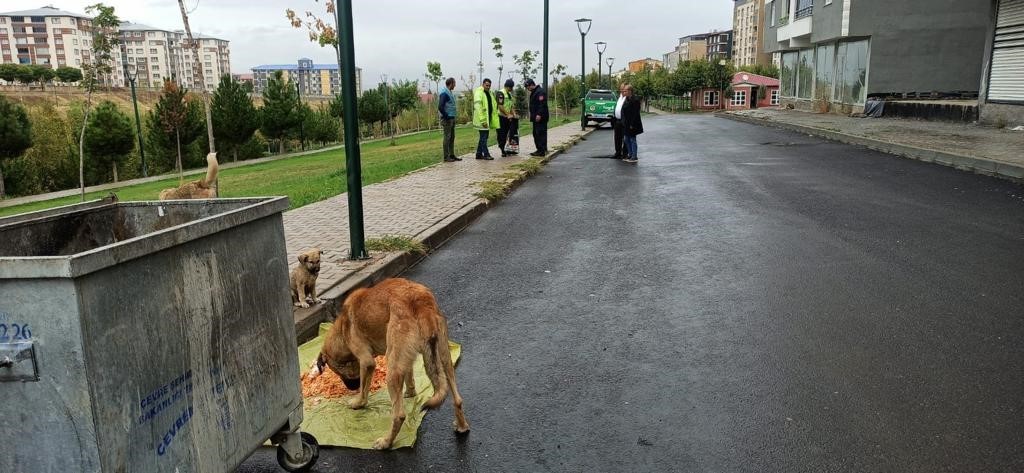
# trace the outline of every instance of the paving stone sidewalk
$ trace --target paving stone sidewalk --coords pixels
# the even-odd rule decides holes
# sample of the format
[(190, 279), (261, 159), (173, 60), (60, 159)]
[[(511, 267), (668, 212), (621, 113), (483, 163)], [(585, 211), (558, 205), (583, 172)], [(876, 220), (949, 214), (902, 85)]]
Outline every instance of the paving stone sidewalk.
[[(855, 118), (841, 115), (814, 113), (802, 111), (771, 109), (725, 112), (723, 116), (736, 118), (810, 132), (833, 139), (859, 144), (914, 158), (988, 174), (996, 174), (1011, 178), (1019, 178), (1024, 166), (1024, 132), (971, 124), (892, 118)], [(847, 137), (864, 139), (860, 143)], [(914, 149), (927, 151), (915, 155)], [(895, 145), (887, 150), (886, 144)]]
[[(438, 164), (393, 180), (364, 187), (362, 192), (365, 237), (372, 238), (388, 235), (414, 237), (470, 205), (475, 205), (483, 200), (474, 195), (481, 189), (475, 184), (509, 172), (507, 167), (523, 161), (535, 150), (529, 124), (521, 125), (520, 152), (518, 156), (502, 158), (496, 146), (490, 148), (494, 161), (476, 160), (472, 154), (462, 156), (463, 162), (440, 163), (441, 143), (438, 138)], [(347, 261), (350, 250), (350, 241), (348, 219), (348, 193), (289, 211), (284, 214), (285, 236), (290, 267), (295, 267), (297, 255), (310, 248), (319, 247), (324, 251), (317, 287), (318, 294), (322, 294), (367, 263)], [(548, 143), (549, 153), (578, 139), (583, 134), (577, 122), (549, 129)]]

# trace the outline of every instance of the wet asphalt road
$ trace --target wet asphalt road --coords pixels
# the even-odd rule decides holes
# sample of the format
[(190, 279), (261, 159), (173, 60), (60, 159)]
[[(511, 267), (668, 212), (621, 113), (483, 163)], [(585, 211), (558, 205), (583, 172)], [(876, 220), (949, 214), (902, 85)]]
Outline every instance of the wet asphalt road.
[[(602, 129), (562, 156), (407, 275), (432, 287), (449, 319), (451, 337), (465, 346), (457, 372), (472, 431), (465, 440), (453, 436), (451, 402), (425, 418), (416, 448), (388, 452), (324, 449), (315, 471), (644, 472), (1023, 471), (1024, 462), (1024, 186), (786, 132), (705, 116), (646, 116), (638, 167), (603, 158), (611, 149), (611, 132)], [(241, 468), (242, 473), (278, 471), (272, 450), (261, 450)]]

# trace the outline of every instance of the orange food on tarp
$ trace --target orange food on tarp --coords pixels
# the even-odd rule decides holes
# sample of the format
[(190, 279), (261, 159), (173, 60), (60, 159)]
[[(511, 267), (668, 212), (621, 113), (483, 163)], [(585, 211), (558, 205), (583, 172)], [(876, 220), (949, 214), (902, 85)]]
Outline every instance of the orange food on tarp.
[[(347, 389), (337, 374), (328, 367), (324, 366), (323, 374), (312, 380), (306, 375), (301, 377), (302, 393), (304, 398), (334, 398), (355, 395), (357, 391)], [(375, 359), (376, 367), (370, 387), (370, 393), (375, 392), (386, 385), (387, 364), (385, 356), (377, 356)]]

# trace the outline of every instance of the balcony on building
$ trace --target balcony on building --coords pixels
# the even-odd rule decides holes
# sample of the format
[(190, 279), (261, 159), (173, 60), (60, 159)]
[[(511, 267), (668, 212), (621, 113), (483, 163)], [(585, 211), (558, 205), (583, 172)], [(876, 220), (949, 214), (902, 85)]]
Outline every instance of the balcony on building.
[(812, 18), (814, 6), (814, 0), (775, 0), (781, 12), (778, 22), (777, 40), (785, 49), (810, 47), (812, 29)]

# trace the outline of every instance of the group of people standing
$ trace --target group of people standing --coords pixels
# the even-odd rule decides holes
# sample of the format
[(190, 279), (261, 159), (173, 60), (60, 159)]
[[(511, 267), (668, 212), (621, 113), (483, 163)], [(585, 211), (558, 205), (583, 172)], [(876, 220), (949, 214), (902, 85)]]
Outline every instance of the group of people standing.
[(638, 160), (638, 152), (637, 135), (644, 133), (640, 110), (641, 106), (640, 99), (634, 96), (633, 87), (627, 83), (622, 83), (619, 88), (620, 94), (615, 108), (613, 121), (615, 158), (631, 164), (636, 164)]
[[(484, 79), (481, 85), (474, 90), (473, 101), (472, 124), (478, 130), (479, 138), (475, 158), (482, 160), (493, 160), (488, 148), (489, 130), (497, 130), (498, 145), (503, 157), (517, 154), (519, 139), (518, 126), (519, 118), (515, 107), (514, 82), (511, 78), (504, 82), (502, 89), (492, 93), (492, 83), (490, 79)], [(547, 152), (547, 125), (549, 117), (546, 91), (531, 79), (525, 79), (524, 86), (530, 93), (529, 117), (533, 127), (533, 133), (536, 149), (530, 156), (545, 156)], [(445, 83), (446, 88), (439, 93), (438, 109), (444, 133), (443, 144), (444, 162), (462, 161), (454, 153), (454, 130), (457, 113), (454, 91), (456, 79), (448, 78)]]

